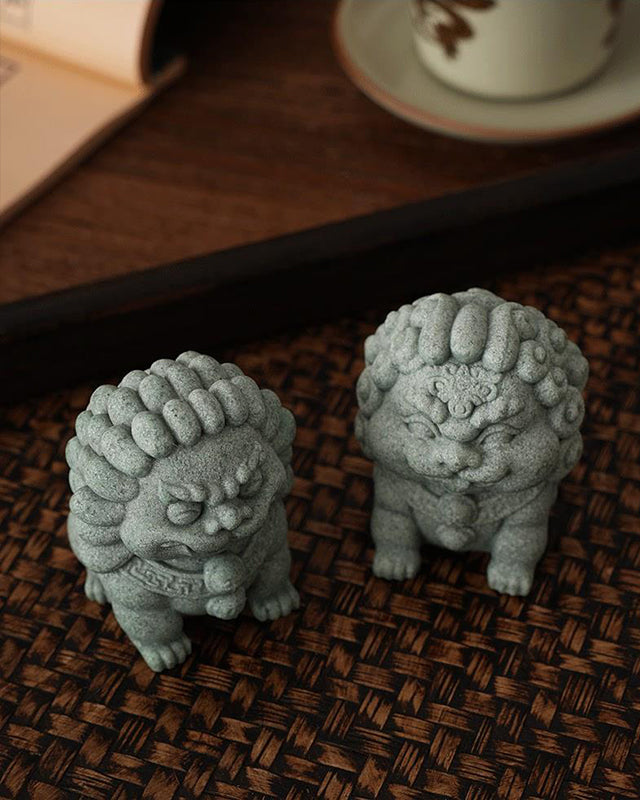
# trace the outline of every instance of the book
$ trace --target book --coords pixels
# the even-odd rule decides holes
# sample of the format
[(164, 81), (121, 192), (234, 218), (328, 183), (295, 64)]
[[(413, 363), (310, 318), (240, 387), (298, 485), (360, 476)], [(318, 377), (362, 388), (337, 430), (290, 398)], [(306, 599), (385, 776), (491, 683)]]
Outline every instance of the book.
[(0, 0), (0, 223), (5, 221), (51, 184), (122, 124), (156, 93), (181, 74), (184, 68), (184, 59), (170, 51), (166, 36), (172, 26), (161, 23), (166, 7), (161, 0)]

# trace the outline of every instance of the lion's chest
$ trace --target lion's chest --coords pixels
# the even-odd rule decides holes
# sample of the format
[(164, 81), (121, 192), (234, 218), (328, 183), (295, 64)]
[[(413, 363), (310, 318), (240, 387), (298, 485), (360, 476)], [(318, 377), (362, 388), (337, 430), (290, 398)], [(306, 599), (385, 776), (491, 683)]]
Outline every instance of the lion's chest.
[(430, 543), (440, 546), (449, 546), (441, 534), (444, 526), (451, 528), (471, 529), (475, 534), (467, 549), (488, 549), (491, 539), (498, 529), (501, 521), (483, 513), (482, 507), (472, 495), (458, 494), (448, 494), (437, 496), (426, 488), (417, 484), (412, 484), (407, 499), (417, 526), (426, 540)]

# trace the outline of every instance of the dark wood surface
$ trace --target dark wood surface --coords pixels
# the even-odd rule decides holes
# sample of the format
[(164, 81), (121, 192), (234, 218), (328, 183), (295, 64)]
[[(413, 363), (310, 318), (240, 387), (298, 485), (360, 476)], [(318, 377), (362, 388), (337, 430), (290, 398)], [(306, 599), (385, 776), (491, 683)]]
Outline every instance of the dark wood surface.
[[(505, 147), (461, 142), (416, 129), (376, 107), (350, 84), (336, 63), (330, 41), (333, 0), (260, 0), (230, 0), (216, 3), (184, 3), (192, 18), (187, 27), (188, 73), (94, 155), (9, 224), (0, 241), (0, 305), (176, 261), (426, 199), (440, 198), (503, 181), (568, 166), (624, 157), (640, 145), (640, 129), (637, 124), (592, 138), (531, 147)], [(573, 172), (565, 180), (566, 190), (578, 178)]]
[[(369, 526), (372, 470), (353, 437), (354, 383), (362, 367), (362, 342), (389, 309), (388, 295), (378, 297), (379, 308), (316, 328), (307, 327), (212, 354), (234, 360), (261, 384), (277, 391), (299, 423), (294, 450), (295, 485), (287, 503), (294, 579), (303, 599), (300, 612), (268, 625), (244, 615), (233, 623), (198, 617), (187, 622), (195, 651), (184, 665), (159, 676), (151, 673), (118, 627), (111, 611), (84, 598), (83, 573), (65, 537), (68, 494), (64, 447), (77, 414), (86, 404), (92, 385), (74, 385), (3, 409), (0, 424), (0, 796), (33, 800), (179, 800), (312, 800), (638, 800), (640, 785), (640, 245), (596, 250), (577, 259), (518, 269), (497, 281), (476, 281), (515, 301), (536, 305), (567, 330), (591, 361), (587, 389), (584, 458), (563, 483), (551, 518), (551, 540), (528, 599), (499, 596), (485, 586), (486, 557), (427, 548), (421, 573), (412, 581), (391, 583), (372, 577)], [(97, 376), (101, 382), (119, 378), (125, 368)]]
[[(588, 248), (613, 249), (619, 241), (637, 240), (640, 186), (634, 183), (625, 189), (611, 190), (576, 200), (472, 222), (364, 250), (351, 251), (355, 228), (360, 239), (377, 240), (385, 229), (366, 217), (360, 225), (348, 224), (338, 244), (343, 254), (331, 256), (336, 237), (327, 241), (322, 230), (136, 274), (101, 285), (98, 293), (95, 285), (5, 307), (0, 318), (14, 327), (12, 335), (0, 334), (0, 359), (3, 379), (0, 383), (0, 404), (83, 381), (96, 380), (106, 372), (135, 368), (141, 363), (154, 361), (159, 353), (176, 354), (184, 349), (219, 350), (222, 346), (345, 315), (353, 315), (375, 303), (398, 304), (410, 297), (476, 284), (498, 274), (525, 273), (561, 258), (569, 259)], [(421, 227), (421, 210), (401, 209), (390, 233), (394, 238), (399, 227)], [(251, 279), (221, 282), (221, 277), (241, 270), (252, 275)], [(475, 214), (476, 203), (471, 202), (467, 209)]]

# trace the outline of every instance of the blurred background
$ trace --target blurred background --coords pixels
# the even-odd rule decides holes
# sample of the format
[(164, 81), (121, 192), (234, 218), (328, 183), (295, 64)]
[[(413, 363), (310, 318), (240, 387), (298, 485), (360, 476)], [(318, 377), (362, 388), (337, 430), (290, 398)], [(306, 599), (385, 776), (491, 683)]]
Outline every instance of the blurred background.
[[(46, 3), (42, 20), (39, 0), (2, 0), (3, 55), (9, 76), (0, 89), (4, 126), (2, 183), (19, 182), (6, 213), (0, 244), (0, 327), (8, 373), (5, 391), (17, 393), (86, 372), (98, 364), (125, 369), (161, 348), (206, 347), (362, 308), (382, 292), (389, 302), (525, 266), (538, 259), (636, 231), (637, 181), (640, 177), (638, 74), (615, 76), (638, 65), (625, 49), (594, 82), (558, 98), (507, 103), (464, 94), (434, 79), (418, 61), (411, 39), (410, 4), (399, 0), (300, 3), (276, 0), (199, 3)], [(454, 16), (435, 17), (435, 27), (490, 18), (496, 9), (474, 10), (469, 3), (428, 3), (440, 14), (444, 4)], [(39, 62), (33, 88), (20, 89), (21, 75), (8, 62), (27, 57)], [(416, 105), (410, 123), (392, 114), (394, 91)], [(475, 38), (455, 38), (459, 59)], [(48, 374), (37, 377), (23, 365), (36, 360)], [(96, 10), (116, 12), (125, 16), (102, 19)], [(614, 108), (602, 100), (612, 95), (608, 81), (614, 81)], [(634, 42), (635, 14), (627, 27)]]

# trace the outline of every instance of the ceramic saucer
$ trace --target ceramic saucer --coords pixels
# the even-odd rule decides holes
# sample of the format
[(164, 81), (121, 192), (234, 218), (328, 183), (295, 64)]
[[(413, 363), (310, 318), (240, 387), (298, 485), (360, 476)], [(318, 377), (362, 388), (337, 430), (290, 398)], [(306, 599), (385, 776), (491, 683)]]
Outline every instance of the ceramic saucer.
[(374, 101), (395, 115), (424, 128), (471, 140), (501, 143), (521, 143), (552, 140), (589, 134), (628, 122), (640, 116), (640, 2), (633, 0), (625, 4), (620, 29), (620, 39), (610, 62), (600, 76), (573, 92), (543, 100), (512, 102), (486, 100), (462, 93), (450, 88), (429, 73), (414, 54), (408, 1), (404, 0), (341, 0), (334, 21), (334, 44), (342, 67), (354, 83)]

